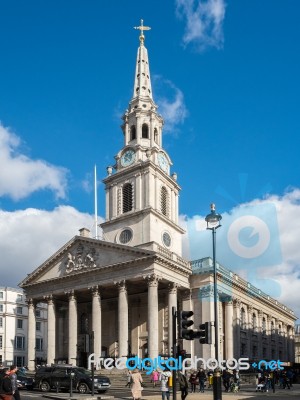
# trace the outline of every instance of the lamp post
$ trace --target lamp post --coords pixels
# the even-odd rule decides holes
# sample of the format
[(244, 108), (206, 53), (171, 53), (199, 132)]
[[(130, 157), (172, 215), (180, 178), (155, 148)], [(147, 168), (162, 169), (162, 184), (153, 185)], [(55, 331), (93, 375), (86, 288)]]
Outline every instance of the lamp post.
[[(215, 212), (215, 204), (211, 204), (211, 213), (206, 216), (205, 220), (207, 223), (207, 229), (212, 231), (213, 257), (214, 286), (214, 301), (215, 339), (215, 358), (219, 363), (219, 342), (218, 305), (217, 280), (216, 257), (216, 230), (221, 226), (220, 221), (223, 217)], [(222, 400), (221, 377), (220, 371), (217, 367), (214, 371), (213, 386), (213, 400)]]

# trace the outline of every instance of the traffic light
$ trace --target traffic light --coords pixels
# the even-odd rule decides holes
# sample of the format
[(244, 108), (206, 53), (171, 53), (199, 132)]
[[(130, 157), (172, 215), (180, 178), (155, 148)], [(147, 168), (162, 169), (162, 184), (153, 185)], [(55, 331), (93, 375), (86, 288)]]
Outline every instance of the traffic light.
[(200, 336), (199, 342), (202, 344), (212, 344), (212, 338), (211, 329), (212, 323), (210, 322), (206, 322), (204, 323), (199, 325), (199, 330), (200, 328), (199, 334), (200, 332), (199, 338)]
[(194, 333), (193, 329), (187, 329), (190, 327), (195, 323), (193, 322), (195, 321), (188, 319), (194, 315), (193, 311), (181, 311), (179, 314), (179, 338), (185, 339), (188, 340), (193, 340), (195, 336), (194, 337)]

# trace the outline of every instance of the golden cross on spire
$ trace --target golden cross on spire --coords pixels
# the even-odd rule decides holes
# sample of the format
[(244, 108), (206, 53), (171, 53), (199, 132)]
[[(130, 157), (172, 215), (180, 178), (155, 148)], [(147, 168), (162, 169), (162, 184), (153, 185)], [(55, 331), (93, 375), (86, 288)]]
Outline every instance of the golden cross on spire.
[(144, 41), (144, 36), (143, 31), (148, 30), (152, 29), (150, 28), (152, 27), (145, 26), (143, 25), (143, 21), (141, 18), (141, 25), (133, 28), (136, 29), (137, 29), (141, 31), (140, 37), (139, 37), (141, 42)]

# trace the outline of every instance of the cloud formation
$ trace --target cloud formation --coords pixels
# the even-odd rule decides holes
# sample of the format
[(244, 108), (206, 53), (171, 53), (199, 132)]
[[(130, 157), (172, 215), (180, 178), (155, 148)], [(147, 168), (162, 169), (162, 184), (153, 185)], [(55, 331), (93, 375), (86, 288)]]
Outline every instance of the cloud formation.
[[(294, 188), (282, 195), (270, 195), (263, 199), (256, 199), (248, 203), (239, 205), (228, 212), (222, 215), (222, 226), (217, 232), (217, 259), (224, 267), (237, 273), (267, 294), (277, 299), (284, 304), (294, 310), (296, 316), (300, 318), (299, 292), (300, 288), (300, 248), (298, 244), (300, 233), (300, 189)], [(255, 256), (249, 265), (249, 259), (239, 257), (228, 247), (228, 226), (241, 217), (241, 209), (250, 211), (265, 222), (270, 231), (270, 245), (266, 251), (272, 250), (269, 257), (259, 257)], [(194, 216), (189, 218), (181, 216), (181, 224), (187, 231), (184, 240), (184, 257), (191, 260), (212, 256), (212, 241), (211, 234), (206, 229), (205, 216)], [(250, 242), (243, 245), (254, 246), (260, 239), (258, 231), (253, 236), (250, 229), (247, 233), (246, 226), (240, 232), (239, 238), (241, 242), (246, 239), (242, 236), (247, 234)], [(273, 219), (270, 226), (270, 215)], [(273, 206), (276, 213), (274, 217)], [(275, 246), (280, 247), (275, 250)]]
[[(187, 108), (186, 108), (184, 100), (184, 96), (181, 90), (179, 89), (169, 80), (164, 79), (158, 75), (154, 75), (153, 78), (154, 85), (158, 92), (156, 97), (159, 108), (158, 110), (161, 115), (163, 115), (164, 121), (164, 133), (172, 133), (177, 132), (177, 126), (183, 123), (188, 114)], [(165, 96), (166, 93), (168, 97)]]
[(27, 156), (18, 152), (21, 142), (20, 138), (9, 129), (5, 127), (0, 122), (0, 162), (1, 166), (0, 173), (0, 196), (7, 196), (16, 201), (27, 197), (34, 192), (46, 189), (53, 191), (57, 198), (64, 198), (66, 193), (66, 188), (67, 184), (66, 179), (67, 170), (50, 164), (43, 160), (32, 160)]
[(52, 255), (61, 247), (76, 235), (79, 235), (79, 229), (84, 227), (91, 230), (91, 237), (94, 233), (94, 217), (88, 214), (82, 213), (70, 206), (59, 206), (52, 211), (48, 211), (30, 208), (13, 212), (7, 212), (0, 209), (0, 243), (1, 265), (0, 269), (1, 279), (0, 285), (14, 287), (30, 273)]
[(218, 49), (223, 47), (224, 38), (223, 33), (223, 23), (225, 16), (225, 0), (176, 0), (176, 14), (178, 18), (186, 20), (186, 26), (183, 40), (184, 46), (192, 43), (196, 46), (197, 50), (202, 51), (209, 47), (214, 47)]

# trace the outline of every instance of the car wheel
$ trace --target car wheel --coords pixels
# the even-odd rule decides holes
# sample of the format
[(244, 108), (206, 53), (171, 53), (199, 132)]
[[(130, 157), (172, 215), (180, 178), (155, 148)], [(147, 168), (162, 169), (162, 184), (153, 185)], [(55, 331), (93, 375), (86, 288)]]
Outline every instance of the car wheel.
[(89, 390), (89, 389), (87, 385), (88, 384), (82, 383), (81, 382), (78, 386), (78, 392), (81, 394), (86, 394)]
[(50, 391), (50, 386), (48, 382), (46, 381), (42, 381), (40, 384), (40, 389), (42, 392), (46, 392)]

